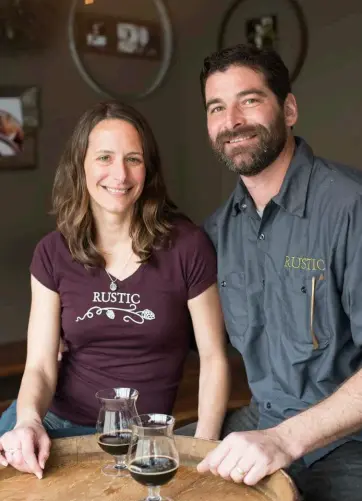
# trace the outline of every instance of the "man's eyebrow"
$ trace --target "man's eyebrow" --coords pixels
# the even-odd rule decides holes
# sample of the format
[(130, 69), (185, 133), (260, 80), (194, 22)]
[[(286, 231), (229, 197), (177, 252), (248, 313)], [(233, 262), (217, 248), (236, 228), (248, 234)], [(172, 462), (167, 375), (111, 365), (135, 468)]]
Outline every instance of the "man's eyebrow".
[(262, 97), (266, 97), (267, 95), (268, 94), (264, 91), (260, 89), (256, 88), (251, 88), (243, 91), (240, 91), (237, 95), (237, 97), (244, 97), (251, 94), (255, 94), (260, 96)]
[(206, 102), (206, 111), (208, 111), (209, 107), (214, 104), (219, 104), (223, 101), (221, 99), (217, 98), (213, 98)]

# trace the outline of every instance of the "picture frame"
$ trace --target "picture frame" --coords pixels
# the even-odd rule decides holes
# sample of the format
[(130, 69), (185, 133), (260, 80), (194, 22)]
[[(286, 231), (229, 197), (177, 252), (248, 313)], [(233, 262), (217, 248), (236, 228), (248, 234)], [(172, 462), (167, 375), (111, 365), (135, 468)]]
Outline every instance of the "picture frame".
[(29, 169), (33, 169), (37, 167), (38, 142), (38, 132), (40, 125), (40, 91), (37, 86), (32, 85), (28, 86), (0, 86), (0, 172), (3, 171)]

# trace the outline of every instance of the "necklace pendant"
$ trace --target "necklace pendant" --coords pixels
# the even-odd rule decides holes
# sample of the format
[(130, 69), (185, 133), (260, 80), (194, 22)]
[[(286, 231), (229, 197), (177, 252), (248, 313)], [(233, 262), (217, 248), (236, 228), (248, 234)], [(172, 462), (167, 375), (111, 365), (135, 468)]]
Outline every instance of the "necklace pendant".
[(115, 282), (111, 282), (110, 285), (110, 290), (112, 291), (116, 291), (117, 289), (117, 284)]

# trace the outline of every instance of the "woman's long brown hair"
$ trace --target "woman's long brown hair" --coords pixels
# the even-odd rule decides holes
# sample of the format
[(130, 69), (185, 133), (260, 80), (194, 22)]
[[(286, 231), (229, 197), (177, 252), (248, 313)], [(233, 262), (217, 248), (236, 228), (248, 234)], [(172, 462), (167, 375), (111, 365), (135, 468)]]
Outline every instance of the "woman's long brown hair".
[(66, 146), (56, 172), (53, 190), (53, 211), (57, 218), (57, 227), (64, 237), (67, 243), (73, 259), (87, 267), (105, 266), (105, 260), (97, 247), (96, 238), (95, 224), (90, 205), (90, 199), (86, 184), (84, 162), (88, 146), (89, 135), (95, 126), (101, 121), (107, 119), (117, 119), (126, 121), (135, 127), (140, 136), (143, 150), (146, 173), (146, 177), (144, 187), (140, 197), (135, 204), (130, 228), (133, 250), (143, 263), (149, 260), (154, 249), (164, 246), (169, 240), (172, 227), (172, 222), (177, 212), (175, 204), (169, 199), (161, 169), (159, 149), (152, 131), (144, 117), (132, 107), (115, 101), (111, 101), (98, 104), (83, 114)]

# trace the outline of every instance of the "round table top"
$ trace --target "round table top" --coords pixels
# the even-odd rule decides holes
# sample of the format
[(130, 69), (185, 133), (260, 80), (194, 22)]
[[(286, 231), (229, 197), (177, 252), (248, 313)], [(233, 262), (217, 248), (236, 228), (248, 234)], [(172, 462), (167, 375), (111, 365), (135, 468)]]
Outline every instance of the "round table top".
[[(146, 497), (147, 489), (130, 478), (115, 478), (104, 476), (101, 472), (101, 466), (112, 458), (101, 451), (94, 435), (54, 440), (51, 454), (44, 472), (43, 480), (39, 480), (33, 475), (20, 473), (11, 467), (0, 469), (0, 501), (118, 501), (122, 500), (138, 501)], [(175, 440), (180, 456), (181, 464), (176, 475), (172, 481), (161, 488), (161, 495), (168, 496), (175, 501), (252, 501), (298, 501), (298, 494), (292, 481), (283, 471), (279, 471), (253, 487), (226, 481), (210, 474), (199, 474), (196, 469), (196, 465), (217, 443), (186, 437), (176, 436)]]

